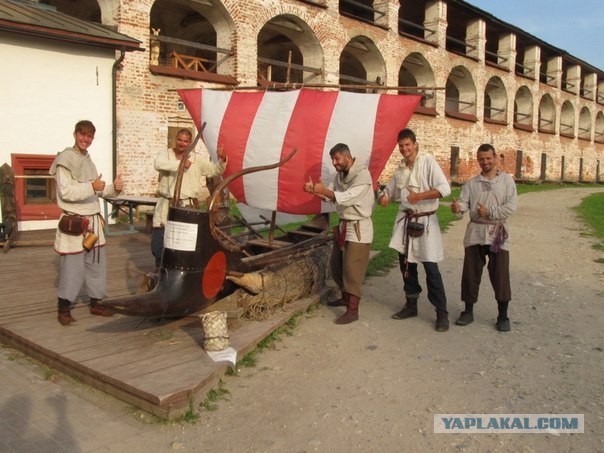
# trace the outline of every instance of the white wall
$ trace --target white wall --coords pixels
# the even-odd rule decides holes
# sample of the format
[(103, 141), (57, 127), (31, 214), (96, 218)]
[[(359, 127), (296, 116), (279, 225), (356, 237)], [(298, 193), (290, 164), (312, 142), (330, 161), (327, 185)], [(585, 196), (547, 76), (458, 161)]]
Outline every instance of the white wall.
[[(0, 165), (7, 163), (11, 166), (11, 154), (54, 154), (73, 144), (73, 129), (76, 122), (82, 119), (92, 120), (97, 130), (94, 141), (89, 151), (94, 162), (106, 181), (112, 181), (112, 66), (116, 58), (114, 50), (104, 49), (0, 32)], [(24, 230), (55, 227), (56, 221), (20, 222), (19, 229)]]

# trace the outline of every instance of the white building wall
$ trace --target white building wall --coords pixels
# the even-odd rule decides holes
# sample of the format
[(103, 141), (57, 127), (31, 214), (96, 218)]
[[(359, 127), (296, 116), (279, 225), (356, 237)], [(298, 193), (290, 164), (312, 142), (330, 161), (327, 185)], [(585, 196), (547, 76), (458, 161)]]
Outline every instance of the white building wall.
[[(97, 130), (94, 141), (90, 149), (91, 156), (103, 178), (108, 182), (113, 180), (112, 169), (112, 67), (116, 57), (114, 51), (90, 46), (83, 46), (0, 32), (0, 127), (0, 165), (7, 163), (11, 165), (11, 154), (54, 154), (73, 144), (73, 129), (77, 120), (88, 119), (94, 123)], [(55, 227), (56, 220), (19, 222), (19, 231)]]

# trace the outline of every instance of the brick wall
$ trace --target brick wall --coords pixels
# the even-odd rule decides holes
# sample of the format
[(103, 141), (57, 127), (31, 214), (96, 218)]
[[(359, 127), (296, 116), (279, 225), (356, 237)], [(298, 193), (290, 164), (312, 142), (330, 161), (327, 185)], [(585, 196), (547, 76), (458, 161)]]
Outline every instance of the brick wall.
[[(255, 85), (257, 70), (257, 35), (266, 22), (278, 15), (285, 14), (301, 19), (312, 31), (323, 51), (323, 83), (337, 83), (340, 53), (351, 39), (360, 35), (370, 38), (380, 51), (386, 70), (385, 85), (398, 86), (398, 73), (404, 58), (412, 52), (421, 53), (429, 62), (435, 76), (437, 87), (444, 87), (451, 68), (462, 65), (471, 73), (478, 92), (476, 108), (477, 123), (444, 117), (445, 90), (436, 90), (436, 117), (416, 114), (408, 125), (415, 130), (423, 150), (432, 152), (449, 175), (451, 146), (459, 146), (458, 180), (462, 181), (476, 173), (475, 150), (482, 143), (492, 143), (502, 157), (503, 170), (516, 174), (516, 156), (518, 149), (523, 151), (522, 178), (538, 179), (540, 174), (541, 153), (548, 153), (548, 179), (557, 179), (561, 173), (561, 156), (566, 156), (565, 179), (576, 180), (579, 176), (579, 160), (583, 156), (584, 180), (595, 179), (596, 162), (603, 157), (604, 145), (578, 139), (568, 139), (554, 135), (516, 130), (511, 123), (503, 126), (483, 122), (482, 88), (492, 76), (499, 76), (506, 85), (508, 99), (507, 112), (513, 112), (515, 91), (522, 85), (528, 86), (534, 98), (533, 115), (537, 119), (539, 98), (544, 91), (551, 93), (558, 109), (565, 100), (590, 106), (592, 112), (603, 109), (601, 105), (581, 99), (576, 95), (529, 80), (465, 57), (451, 54), (440, 48), (398, 36), (397, 28), (398, 1), (389, 0), (387, 21), (389, 30), (363, 23), (339, 15), (337, 0), (326, 0), (327, 8), (321, 8), (299, 1), (226, 0), (218, 7), (233, 21), (232, 48), (236, 53), (230, 67), (241, 85)], [(127, 54), (118, 77), (117, 103), (118, 149), (118, 169), (126, 180), (126, 193), (146, 195), (155, 192), (157, 176), (152, 163), (157, 152), (167, 146), (168, 126), (192, 126), (187, 114), (177, 109), (178, 97), (174, 89), (207, 86), (211, 84), (151, 74), (149, 70), (149, 17), (153, 0), (120, 0), (117, 16), (118, 31), (142, 41), (146, 51)], [(399, 152), (395, 150), (380, 180), (386, 181), (398, 163)]]

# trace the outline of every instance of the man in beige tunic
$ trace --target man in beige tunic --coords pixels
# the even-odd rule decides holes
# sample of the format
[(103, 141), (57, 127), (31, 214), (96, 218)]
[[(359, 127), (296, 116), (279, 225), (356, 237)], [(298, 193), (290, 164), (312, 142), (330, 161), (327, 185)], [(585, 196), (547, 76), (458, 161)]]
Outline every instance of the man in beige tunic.
[[(192, 135), (188, 129), (181, 129), (177, 134), (175, 147), (160, 152), (153, 163), (155, 168), (159, 173), (158, 198), (153, 218), (153, 226), (151, 242), (151, 250), (154, 257), (156, 269), (160, 267), (163, 250), (164, 235), (170, 204), (174, 193), (179, 165), (186, 149), (191, 145)], [(191, 152), (186, 163), (181, 185), (180, 200), (179, 205), (197, 208), (202, 186), (202, 177), (222, 175), (226, 167), (226, 156), (220, 147), (218, 153), (219, 162), (215, 164), (202, 157), (199, 153)]]
[[(91, 159), (88, 150), (94, 139), (96, 129), (92, 122), (85, 120), (76, 123), (74, 134), (75, 143), (58, 154), (51, 167), (49, 173), (56, 177), (57, 204), (63, 211), (61, 218), (67, 215), (77, 215), (85, 218), (88, 228), (77, 235), (67, 233), (57, 228), (54, 249), (59, 255), (58, 320), (63, 325), (68, 325), (76, 321), (72, 316), (70, 310), (72, 304), (85, 284), (90, 299), (90, 313), (99, 316), (112, 316), (110, 312), (98, 303), (106, 296), (106, 271), (105, 238), (103, 228), (103, 220), (100, 214), (99, 197), (115, 197), (123, 188), (121, 177), (117, 176), (113, 184), (106, 185)], [(96, 241), (90, 239), (96, 237)]]
[(342, 297), (336, 301), (328, 302), (329, 306), (346, 306), (346, 312), (335, 320), (335, 324), (347, 324), (358, 320), (358, 310), (363, 282), (368, 265), (373, 234), (373, 225), (371, 217), (374, 201), (373, 183), (368, 169), (360, 164), (353, 158), (347, 145), (339, 143), (330, 150), (332, 163), (337, 172), (333, 186), (333, 190), (323, 185), (320, 181), (315, 183), (308, 181), (303, 189), (325, 200), (329, 200), (336, 204), (336, 208), (340, 221), (337, 228), (331, 260), (332, 277), (341, 290)]

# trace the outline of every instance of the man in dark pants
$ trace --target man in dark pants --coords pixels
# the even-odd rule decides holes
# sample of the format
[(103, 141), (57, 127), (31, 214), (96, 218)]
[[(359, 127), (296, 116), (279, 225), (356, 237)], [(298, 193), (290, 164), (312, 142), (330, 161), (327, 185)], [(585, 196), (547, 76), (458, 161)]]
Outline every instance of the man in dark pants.
[(435, 330), (441, 332), (447, 331), (449, 326), (446, 295), (438, 263), (444, 259), (444, 254), (441, 233), (436, 212), (439, 205), (439, 199), (450, 194), (450, 186), (437, 161), (429, 154), (420, 152), (415, 133), (410, 129), (403, 129), (398, 136), (399, 150), (403, 158), (393, 177), (379, 198), (380, 206), (387, 206), (390, 200), (399, 200), (400, 204), (389, 246), (399, 252), (399, 263), (403, 277), (406, 302), (400, 311), (391, 316), (395, 319), (407, 319), (418, 315), (417, 301), (422, 290), (418, 277), (418, 263), (422, 263), (426, 274), (427, 291), (429, 300), (436, 310)]
[(461, 298), (465, 305), (465, 309), (455, 324), (464, 326), (473, 322), (473, 306), (477, 302), (482, 273), (488, 257), (488, 272), (498, 305), (498, 316), (495, 328), (500, 331), (509, 331), (511, 327), (507, 312), (511, 294), (509, 267), (509, 228), (505, 222), (517, 207), (517, 194), (515, 182), (511, 175), (501, 172), (497, 166), (497, 156), (494, 147), (489, 144), (483, 144), (478, 148), (477, 159), (482, 172), (465, 183), (458, 201), (454, 201), (451, 205), (452, 213), (459, 214), (469, 211), (470, 221), (467, 226), (464, 241), (465, 252), (461, 285)]
[(368, 265), (373, 234), (373, 225), (371, 217), (374, 202), (373, 183), (368, 169), (353, 158), (347, 145), (341, 143), (334, 146), (330, 151), (331, 162), (337, 172), (332, 190), (319, 181), (315, 182), (309, 181), (304, 186), (305, 191), (336, 204), (336, 208), (340, 221), (337, 228), (331, 260), (332, 277), (341, 290), (342, 295), (340, 299), (327, 303), (331, 306), (347, 306), (347, 311), (334, 322), (338, 324), (347, 324), (358, 320), (358, 310), (361, 294), (362, 285)]

